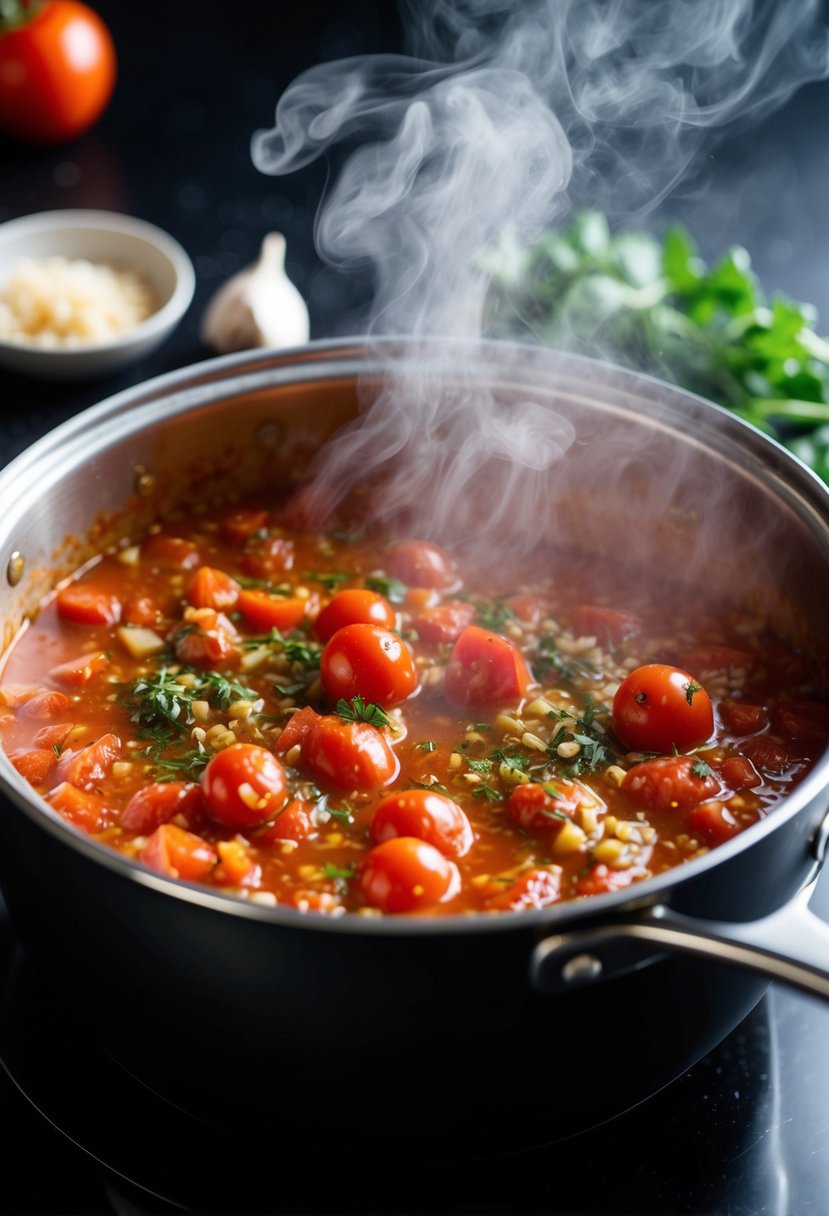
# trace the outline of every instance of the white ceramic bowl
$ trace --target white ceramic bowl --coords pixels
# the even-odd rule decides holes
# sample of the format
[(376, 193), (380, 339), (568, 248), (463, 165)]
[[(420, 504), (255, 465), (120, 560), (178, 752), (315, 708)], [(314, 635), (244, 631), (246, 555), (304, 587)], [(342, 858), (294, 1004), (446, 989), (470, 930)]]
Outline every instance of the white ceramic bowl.
[(98, 376), (113, 372), (145, 355), (162, 342), (178, 324), (192, 300), (195, 284), (194, 268), (185, 250), (169, 234), (149, 223), (116, 212), (85, 210), (65, 210), (32, 214), (0, 225), (0, 291), (16, 263), (23, 257), (42, 258), (57, 256), (99, 263), (134, 272), (148, 284), (158, 302), (157, 310), (141, 323), (116, 338), (101, 343), (49, 348), (22, 341), (0, 340), (0, 363), (21, 374), (50, 379), (69, 379)]

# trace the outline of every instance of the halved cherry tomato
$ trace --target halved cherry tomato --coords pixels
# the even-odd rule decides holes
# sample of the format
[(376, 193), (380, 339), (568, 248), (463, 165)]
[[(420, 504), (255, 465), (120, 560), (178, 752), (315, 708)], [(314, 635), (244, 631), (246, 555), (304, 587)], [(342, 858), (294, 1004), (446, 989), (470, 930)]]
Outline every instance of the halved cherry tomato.
[(727, 698), (720, 703), (719, 712), (724, 725), (731, 734), (741, 736), (752, 734), (764, 729), (769, 720), (768, 712), (764, 706), (746, 703)]
[(360, 866), (360, 885), (366, 902), (388, 913), (400, 913), (417, 911), (452, 899), (460, 891), (460, 877), (456, 866), (432, 845), (418, 838), (398, 836), (385, 841), (369, 851)]
[(474, 844), (474, 835), (466, 814), (453, 799), (438, 792), (422, 789), (412, 789), (393, 792), (385, 796), (376, 807), (369, 829), (372, 842), (378, 844), (396, 837), (416, 837), (434, 846), (447, 856), (464, 856)]
[(572, 618), (572, 627), (578, 635), (595, 637), (599, 646), (608, 649), (614, 649), (642, 633), (643, 621), (633, 613), (593, 604), (582, 604), (574, 608)]
[(227, 515), (220, 524), (220, 532), (223, 538), (231, 543), (244, 544), (251, 535), (264, 529), (267, 525), (269, 517), (267, 510), (252, 508), (240, 508)]
[(287, 782), (284, 766), (267, 748), (252, 744), (237, 743), (217, 752), (208, 763), (202, 775), (202, 788), (208, 813), (213, 819), (232, 827), (243, 828), (262, 823), (274, 817), (282, 807), (286, 798)]
[(353, 624), (372, 624), (388, 629), (393, 629), (396, 622), (395, 612), (389, 601), (383, 596), (368, 589), (352, 588), (337, 592), (319, 614), (315, 623), (315, 631), (321, 642), (326, 642), (340, 629)]
[(561, 891), (561, 866), (547, 869), (533, 867), (526, 870), (507, 886), (498, 890), (486, 900), (486, 908), (493, 910), (524, 910), (542, 908), (558, 901)]
[(290, 539), (274, 536), (259, 537), (255, 533), (249, 540), (242, 557), (242, 566), (247, 574), (257, 579), (270, 580), (292, 569), (294, 561), (294, 544)]
[(104, 671), (109, 665), (110, 660), (104, 652), (96, 652), (82, 655), (57, 665), (49, 670), (49, 676), (56, 682), (69, 687), (82, 687), (89, 683)]
[(48, 690), (44, 690), (36, 693), (22, 704), (18, 711), (18, 716), (23, 719), (39, 721), (47, 721), (67, 712), (71, 705), (70, 699), (63, 692)]
[(567, 820), (572, 820), (579, 807), (600, 814), (606, 811), (606, 806), (600, 797), (581, 781), (557, 777), (547, 783), (528, 783), (516, 786), (509, 797), (508, 810), (511, 818), (526, 831), (541, 831), (557, 835)]
[(203, 565), (197, 569), (187, 592), (188, 603), (198, 608), (210, 608), (220, 611), (233, 608), (239, 598), (241, 589), (236, 580), (222, 570)]
[(471, 624), (461, 634), (454, 646), (446, 668), (444, 688), (448, 698), (461, 707), (511, 704), (524, 697), (534, 681), (522, 655), (513, 642)]
[(233, 624), (224, 614), (208, 608), (191, 608), (185, 610), (183, 625), (173, 634), (173, 645), (177, 658), (186, 665), (208, 668), (218, 668), (236, 665), (243, 654), (241, 641)]
[(421, 640), (428, 643), (447, 643), (454, 642), (466, 628), (473, 623), (475, 616), (475, 606), (465, 601), (451, 601), (424, 610), (413, 618), (413, 626)]
[(613, 723), (615, 732), (624, 745), (633, 750), (669, 753), (675, 748), (683, 752), (707, 740), (714, 731), (713, 705), (708, 694), (687, 671), (663, 664), (647, 664), (629, 673), (618, 687), (613, 703)]
[(288, 631), (298, 626), (305, 616), (307, 601), (301, 597), (272, 595), (263, 590), (255, 589), (240, 590), (237, 607), (255, 629), (269, 631), (274, 628), (280, 631)]
[(94, 793), (82, 790), (67, 782), (63, 782), (44, 795), (48, 803), (67, 821), (91, 834), (99, 833), (107, 826), (110, 816), (109, 810), (103, 798)]
[(766, 735), (758, 735), (743, 740), (736, 746), (741, 755), (746, 756), (758, 770), (774, 775), (779, 775), (787, 771), (792, 765), (792, 759), (786, 748)]
[(341, 628), (329, 639), (322, 653), (320, 674), (323, 690), (330, 700), (350, 700), (357, 696), (384, 707), (393, 706), (407, 699), (417, 689), (418, 679), (415, 664), (408, 646), (397, 634), (374, 624), (352, 624)]
[(57, 761), (55, 750), (40, 748), (13, 753), (9, 758), (12, 764), (20, 775), (31, 784), (35, 786), (43, 783)]
[(459, 581), (453, 562), (447, 553), (438, 546), (425, 541), (409, 540), (391, 545), (386, 553), (385, 565), (387, 572), (409, 586), (418, 587), (445, 588), (457, 585)]
[(706, 772), (699, 760), (686, 756), (670, 756), (646, 760), (632, 767), (626, 774), (621, 787), (637, 804), (649, 809), (667, 810), (689, 808), (718, 795), (721, 791), (720, 782), (712, 770)]
[(69, 584), (57, 593), (56, 600), (58, 613), (64, 620), (87, 625), (114, 625), (121, 619), (122, 606), (118, 597), (111, 593), (97, 590), (85, 584)]
[(190, 828), (196, 828), (205, 813), (204, 795), (201, 786), (196, 783), (174, 782), (152, 783), (136, 791), (128, 801), (121, 816), (121, 825), (124, 830), (141, 835), (148, 835), (161, 825), (181, 815)]
[(730, 810), (719, 801), (704, 802), (689, 813), (687, 824), (689, 831), (694, 835), (699, 837), (707, 844), (713, 846), (723, 843), (738, 833), (740, 828)]
[(299, 841), (307, 838), (317, 831), (311, 816), (313, 804), (302, 798), (294, 797), (278, 815), (274, 822), (255, 832), (253, 839), (258, 844), (271, 844), (275, 842), (287, 840)]
[(121, 739), (113, 733), (107, 733), (94, 742), (76, 751), (67, 751), (62, 754), (58, 763), (57, 776), (59, 781), (66, 781), (82, 789), (91, 790), (105, 778), (121, 752)]
[(162, 567), (179, 567), (183, 569), (192, 569), (200, 564), (200, 556), (196, 544), (192, 541), (162, 533), (158, 533), (150, 536), (141, 544), (141, 558), (150, 564)]
[(101, 115), (110, 99), (116, 79), (116, 55), (113, 40), (107, 26), (98, 14), (79, 0), (46, 0), (41, 4), (30, 4), (23, 20), (4, 30), (0, 26), (0, 130), (17, 138), (41, 144), (59, 144), (73, 139), (91, 126)]
[(167, 876), (192, 881), (198, 881), (207, 877), (218, 861), (217, 853), (200, 837), (171, 823), (164, 823), (154, 831), (138, 855), (140, 860), (153, 869)]
[(829, 708), (825, 703), (809, 700), (780, 702), (775, 708), (773, 718), (774, 731), (787, 738), (801, 742), (814, 742), (825, 741), (829, 732)]
[(367, 791), (382, 788), (393, 781), (399, 770), (399, 761), (381, 730), (365, 722), (344, 721), (335, 716), (321, 716), (306, 730), (301, 739), (300, 765), (316, 782), (343, 790)]

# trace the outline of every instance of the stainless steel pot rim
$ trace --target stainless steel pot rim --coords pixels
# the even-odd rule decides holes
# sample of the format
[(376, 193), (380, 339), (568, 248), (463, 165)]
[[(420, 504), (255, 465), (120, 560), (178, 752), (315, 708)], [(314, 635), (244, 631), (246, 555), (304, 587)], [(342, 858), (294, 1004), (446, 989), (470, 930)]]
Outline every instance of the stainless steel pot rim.
[[(0, 750), (0, 786), (35, 825), (126, 880), (216, 912), (295, 929), (375, 936), (429, 936), (433, 934), (564, 930), (573, 919), (602, 918), (670, 901), (670, 893), (752, 846), (799, 813), (829, 786), (829, 749), (806, 777), (770, 815), (701, 857), (619, 891), (555, 904), (540, 910), (479, 914), (367, 917), (351, 912), (338, 917), (306, 913), (284, 906), (271, 907), (164, 876), (83, 834), (36, 797)], [(319, 341), (288, 350), (247, 352), (206, 360), (127, 389), (79, 413), (38, 440), (0, 472), (0, 503), (14, 482), (79, 435), (106, 425), (106, 421), (146, 404), (181, 394), (180, 409), (196, 408), (202, 399), (214, 401), (274, 382), (275, 368), (295, 373), (297, 361), (311, 370), (332, 369), (323, 359), (353, 356), (356, 370), (365, 367), (367, 350), (382, 360), (412, 346), (406, 340), (345, 338), (332, 341)], [(770, 472), (782, 470), (783, 477), (806, 497), (826, 531), (829, 526), (829, 490), (815, 474), (784, 447), (720, 406), (657, 379), (578, 355), (561, 355), (510, 342), (484, 342), (486, 354), (503, 352), (525, 360), (534, 355), (543, 360), (552, 355), (565, 374), (641, 398), (644, 392), (656, 402), (674, 399), (704, 416), (718, 417), (718, 425), (745, 440), (748, 449), (762, 452)], [(478, 350), (480, 344), (453, 340), (435, 340), (434, 345)], [(209, 378), (203, 394), (198, 390), (205, 376)]]

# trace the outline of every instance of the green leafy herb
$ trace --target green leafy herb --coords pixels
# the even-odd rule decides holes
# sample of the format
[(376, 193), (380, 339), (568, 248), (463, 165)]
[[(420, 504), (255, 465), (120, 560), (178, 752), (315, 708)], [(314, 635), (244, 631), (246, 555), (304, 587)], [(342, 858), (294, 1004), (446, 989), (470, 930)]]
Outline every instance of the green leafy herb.
[(322, 867), (323, 875), (327, 878), (345, 880), (349, 880), (355, 877), (357, 873), (357, 866), (340, 867), (330, 863), (325, 863)]
[(704, 779), (712, 774), (712, 769), (705, 761), (698, 757), (691, 766), (691, 772), (700, 779)]
[(702, 690), (702, 686), (694, 682), (690, 682), (686, 685), (685, 692), (686, 702), (691, 706), (693, 703), (694, 694)]
[(257, 650), (263, 648), (269, 648), (284, 655), (291, 663), (302, 666), (311, 667), (319, 665), (322, 646), (301, 636), (285, 637), (278, 629), (273, 628), (269, 634), (245, 639), (243, 645), (246, 650)]
[(396, 604), (404, 601), (407, 590), (406, 585), (398, 579), (375, 576), (370, 576), (364, 580), (366, 588), (384, 596), (392, 603)]
[(507, 752), (501, 749), (495, 749), (490, 755), (490, 759), (506, 766), (511, 769), (523, 772), (527, 772), (529, 765), (529, 761), (525, 754), (514, 752)]
[(197, 781), (210, 759), (210, 754), (202, 745), (178, 754), (163, 756), (159, 754), (153, 755), (151, 750), (150, 757), (154, 766), (157, 771), (156, 775), (159, 782), (186, 780)]
[(374, 703), (364, 701), (362, 697), (357, 695), (349, 700), (341, 699), (336, 703), (335, 712), (344, 721), (366, 722), (377, 727), (382, 727), (390, 725), (390, 719), (381, 706)]
[(549, 230), (536, 245), (522, 249), (505, 239), (486, 261), (492, 280), (488, 326), (495, 335), (529, 337), (546, 345), (593, 353), (597, 348), (618, 362), (661, 376), (710, 398), (782, 441), (829, 482), (829, 341), (817, 334), (815, 309), (781, 295), (767, 300), (744, 248), (731, 248), (710, 267), (702, 260), (687, 230), (673, 226), (662, 238), (641, 231), (612, 234), (603, 215), (590, 211), (578, 214), (566, 230)]
[(309, 572), (303, 576), (307, 579), (321, 583), (328, 591), (333, 592), (343, 583), (347, 581), (349, 577), (348, 573), (340, 571), (328, 572)]
[(421, 751), (429, 753), (436, 751), (436, 744), (431, 740), (425, 740), (415, 744), (415, 750)]
[(473, 790), (472, 795), (473, 797), (493, 802), (499, 802), (503, 800), (501, 794), (488, 785), (482, 784), (476, 786)]
[(609, 751), (602, 741), (594, 737), (583, 734), (574, 733), (573, 738), (581, 747), (581, 757), (591, 770), (595, 770), (600, 766), (608, 763), (611, 757)]
[(180, 683), (179, 678), (182, 672), (171, 673), (167, 665), (162, 665), (152, 676), (142, 677), (134, 681), (127, 696), (127, 706), (131, 711), (131, 721), (144, 730), (153, 732), (170, 725), (180, 729), (193, 721), (191, 705), (194, 698), (194, 689), (190, 686)]
[(491, 772), (493, 765), (493, 761), (489, 759), (476, 760), (467, 758), (467, 764), (470, 770), (479, 775), (487, 775)]

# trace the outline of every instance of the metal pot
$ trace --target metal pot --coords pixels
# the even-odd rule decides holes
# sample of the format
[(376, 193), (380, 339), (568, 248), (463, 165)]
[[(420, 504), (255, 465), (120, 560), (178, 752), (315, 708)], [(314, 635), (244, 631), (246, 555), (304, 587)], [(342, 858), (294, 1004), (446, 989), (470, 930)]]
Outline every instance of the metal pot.
[[(829, 929), (805, 908), (827, 842), (828, 755), (768, 818), (702, 858), (622, 892), (532, 912), (481, 918), (326, 918), (257, 905), (158, 875), (83, 836), (50, 810), (0, 755), (0, 882), (24, 950), (62, 1002), (126, 1070), (195, 1117), (272, 1139), (331, 1135), (340, 1144), (433, 1154), (505, 1150), (549, 1141), (612, 1117), (669, 1082), (723, 1038), (757, 1002), (772, 977), (829, 999)], [(746, 606), (761, 609), (775, 627), (829, 673), (824, 607), (829, 600), (829, 490), (783, 449), (719, 408), (656, 381), (601, 364), (508, 344), (434, 344), (430, 352), (405, 341), (367, 345), (345, 342), (217, 359), (129, 390), (76, 417), (35, 444), (0, 474), (0, 609), (5, 645), (53, 581), (98, 549), (203, 496), (287, 474), (356, 413), (358, 394), (372, 392), (406, 361), (451, 381), (453, 373), (506, 401), (529, 396), (573, 422), (577, 442), (550, 480), (549, 505), (556, 526), (577, 525), (579, 545), (601, 561), (609, 551), (646, 570), (648, 562), (712, 582)]]

